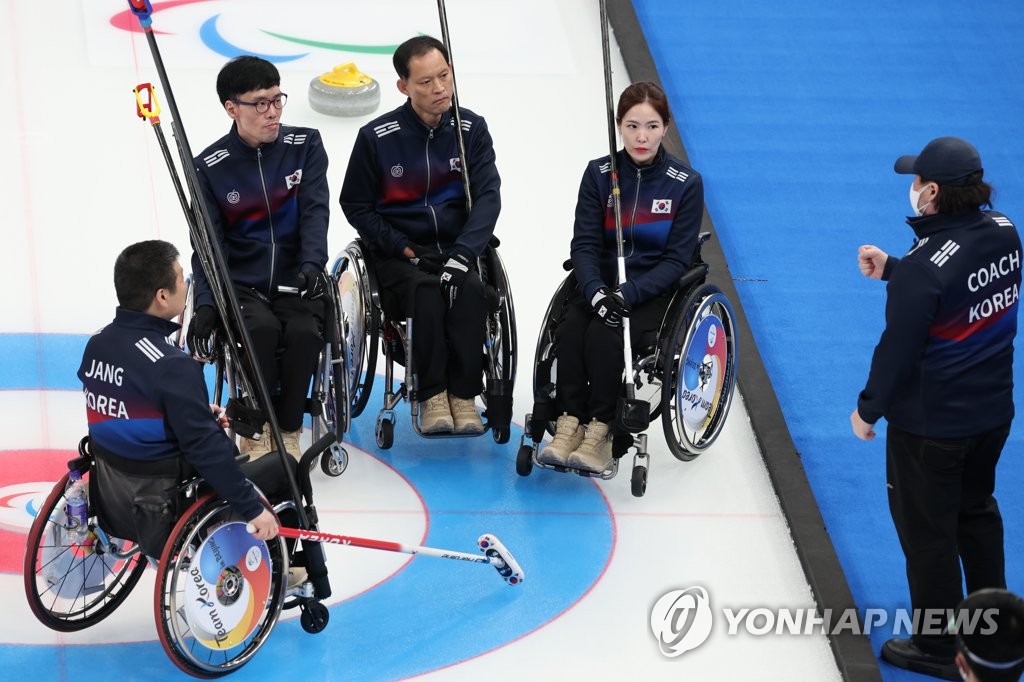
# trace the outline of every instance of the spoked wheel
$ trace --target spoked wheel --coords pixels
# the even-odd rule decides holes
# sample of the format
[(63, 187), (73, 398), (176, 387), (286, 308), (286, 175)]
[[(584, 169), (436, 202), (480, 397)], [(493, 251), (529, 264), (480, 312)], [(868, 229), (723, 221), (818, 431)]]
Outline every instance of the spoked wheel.
[[(91, 531), (80, 543), (70, 536), (66, 524), (64, 492), (69, 478), (66, 473), (57, 483), (37, 513), (29, 531), (23, 569), (25, 593), (31, 610), (41, 623), (54, 630), (68, 632), (84, 629), (104, 619), (120, 605), (139, 581), (147, 563), (136, 545), (128, 541), (111, 538), (108, 547), (102, 546)], [(90, 509), (90, 523), (95, 523)]]
[(345, 343), (340, 324), (341, 316), (339, 299), (331, 294), (325, 301), (335, 314), (326, 316), (325, 324), (330, 324), (328, 341), (322, 354), (317, 376), (314, 377), (313, 394), (321, 405), (321, 413), (312, 420), (314, 443), (328, 433), (333, 433), (338, 441), (320, 457), (320, 465), (323, 472), (332, 477), (340, 476), (348, 466), (348, 454), (341, 444), (350, 426), (349, 413), (351, 406), (347, 378), (352, 375), (348, 367), (348, 355), (344, 347)]
[(486, 286), (492, 309), (487, 316), (487, 328), (484, 351), (486, 358), (483, 377), (485, 389), (481, 397), (488, 412), (488, 422), (491, 426), (493, 441), (499, 445), (509, 442), (512, 411), (512, 396), (517, 368), (518, 351), (514, 305), (507, 275), (500, 257), (494, 247), (489, 247), (481, 259), (481, 276)]
[(722, 430), (731, 405), (736, 377), (737, 358), (736, 333), (732, 308), (724, 294), (714, 285), (702, 284), (690, 294), (677, 321), (663, 359), (665, 379), (662, 396), (662, 419), (665, 438), (674, 456), (683, 461), (692, 460), (710, 446)]
[[(555, 331), (565, 305), (577, 285), (574, 273), (570, 272), (561, 283), (552, 296), (546, 309), (534, 353), (533, 374), (533, 393), (535, 401), (543, 399), (550, 404), (555, 401), (555, 386), (558, 374), (557, 352)], [(556, 421), (552, 419), (540, 418), (546, 432), (553, 436), (555, 432)], [(536, 443), (544, 435), (541, 431), (533, 435)], [(533, 412), (533, 418), (537, 418), (536, 403)], [(517, 457), (517, 472), (520, 467)], [(528, 417), (527, 423), (531, 423)], [(520, 470), (520, 475), (524, 475)]]
[(357, 417), (367, 405), (375, 376), (378, 342), (380, 330), (378, 309), (372, 298), (371, 274), (367, 267), (361, 244), (359, 240), (348, 245), (332, 266), (332, 273), (337, 279), (340, 329), (343, 339), (343, 348), (346, 355), (347, 395), (351, 405), (350, 419)]
[(287, 558), (284, 541), (278, 538), (268, 543), (257, 539), (247, 532), (244, 520), (235, 515), (228, 504), (210, 493), (199, 498), (178, 521), (162, 554), (157, 575), (155, 614), (158, 633), (165, 652), (182, 671), (199, 678), (215, 678), (231, 673), (249, 662), (266, 640), (278, 619), (285, 596)]

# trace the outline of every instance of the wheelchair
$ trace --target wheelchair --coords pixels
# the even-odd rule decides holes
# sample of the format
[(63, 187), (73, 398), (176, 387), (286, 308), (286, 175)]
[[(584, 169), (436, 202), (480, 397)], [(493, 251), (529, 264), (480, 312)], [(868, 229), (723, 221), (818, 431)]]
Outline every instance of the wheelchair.
[[(182, 510), (157, 561), (147, 558), (136, 541), (107, 534), (110, 516), (105, 514), (96, 478), (98, 470), (86, 436), (79, 444), (79, 457), (68, 462), (69, 472), (59, 480), (38, 511), (29, 531), (23, 571), (25, 593), (33, 614), (44, 625), (59, 632), (81, 631), (105, 619), (125, 601), (149, 564), (155, 566), (155, 617), (159, 639), (165, 652), (179, 669), (197, 678), (218, 678), (246, 665), (262, 647), (284, 609), (301, 608), (300, 625), (310, 634), (324, 630), (330, 614), (320, 600), (330, 596), (321, 546), (303, 543), (301, 552), (292, 550), (280, 536), (270, 541), (258, 540), (246, 531), (246, 522), (196, 478), (181, 481), (176, 492)], [(88, 489), (88, 529), (76, 528), (65, 512), (65, 489), (72, 469), (81, 473)], [(330, 435), (306, 451), (298, 469), (301, 490), (311, 510), (312, 500), (308, 465), (330, 442)], [(288, 568), (298, 560), (321, 576), (294, 587), (288, 587)], [(294, 499), (272, 506), (264, 499), (264, 504), (276, 514), (296, 507)]]
[[(375, 425), (376, 444), (381, 449), (389, 449), (394, 443), (395, 408), (402, 399), (409, 399), (413, 428), (420, 436), (452, 438), (478, 435), (449, 433), (427, 434), (420, 432), (418, 416), (419, 411), (412, 351), (413, 336), (410, 321), (403, 317), (396, 302), (378, 287), (371, 256), (364, 241), (358, 237), (337, 256), (329, 270), (338, 282), (341, 313), (341, 326), (347, 358), (350, 417), (355, 419), (365, 408), (371, 395), (378, 356), (378, 344), (384, 356), (384, 400)], [(482, 400), (484, 404), (485, 430), (490, 430), (495, 443), (502, 444), (509, 442), (512, 411), (512, 395), (517, 365), (517, 342), (514, 306), (505, 268), (497, 251), (499, 240), (494, 236), (477, 262), (488, 300), (487, 328), (483, 353), (485, 357)], [(406, 369), (404, 377), (395, 389), (395, 364), (403, 365)]]
[[(732, 305), (718, 287), (705, 281), (710, 268), (701, 258), (701, 246), (711, 237), (709, 232), (700, 233), (690, 269), (677, 282), (656, 336), (636, 349), (630, 378), (635, 394), (633, 414), (624, 414), (623, 400), (613, 428), (613, 465), (599, 474), (543, 463), (538, 458), (545, 432), (553, 436), (558, 413), (555, 406), (557, 367), (555, 331), (565, 305), (578, 285), (574, 273), (570, 271), (549, 302), (536, 346), (533, 382), (535, 400), (532, 412), (526, 415), (524, 432), (516, 458), (516, 473), (527, 477), (534, 466), (607, 479), (616, 476), (621, 456), (634, 449), (631, 489), (633, 496), (642, 497), (646, 491), (650, 457), (647, 452), (646, 425), (660, 417), (668, 447), (677, 460), (690, 461), (709, 448), (722, 430), (732, 402), (737, 363), (737, 342)], [(647, 403), (647, 414), (637, 415), (635, 406)], [(564, 266), (571, 271), (571, 260)]]
[[(336, 278), (327, 274), (328, 288), (324, 300), (324, 321), (325, 345), (319, 355), (305, 411), (311, 416), (312, 443), (332, 432), (336, 438), (319, 462), (321, 470), (330, 477), (340, 476), (348, 466), (349, 456), (343, 445), (343, 437), (350, 427), (348, 384), (343, 378), (349, 375), (348, 360), (341, 324), (342, 318)], [(189, 349), (197, 360), (213, 363), (216, 368), (212, 401), (223, 406), (223, 398), (242, 400), (253, 392), (246, 385), (232, 353), (225, 343), (214, 343), (210, 356)], [(260, 415), (249, 413), (237, 403), (228, 402), (232, 426), (229, 432), (240, 446), (242, 437), (251, 437), (262, 432), (262, 423)], [(179, 321), (182, 329), (177, 340), (178, 347), (185, 351), (186, 330), (193, 314), (194, 296), (192, 281), (189, 277), (186, 307)], [(281, 294), (297, 296), (299, 291), (279, 286)]]

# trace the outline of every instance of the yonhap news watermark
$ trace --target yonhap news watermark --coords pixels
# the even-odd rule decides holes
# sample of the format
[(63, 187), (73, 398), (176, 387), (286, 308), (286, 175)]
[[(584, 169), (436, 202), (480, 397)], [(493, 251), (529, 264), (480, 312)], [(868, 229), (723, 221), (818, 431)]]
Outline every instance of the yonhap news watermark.
[(796, 636), (817, 635), (833, 636), (845, 634), (868, 635), (879, 630), (891, 636), (908, 636), (912, 634), (937, 635), (953, 630), (965, 634), (993, 634), (997, 629), (998, 609), (947, 609), (865, 608), (862, 613), (855, 608), (839, 610), (826, 609), (820, 610), (815, 607), (713, 606), (707, 590), (700, 585), (668, 592), (660, 597), (651, 608), (649, 618), (650, 628), (664, 657), (674, 658), (703, 644), (715, 630), (729, 636)]

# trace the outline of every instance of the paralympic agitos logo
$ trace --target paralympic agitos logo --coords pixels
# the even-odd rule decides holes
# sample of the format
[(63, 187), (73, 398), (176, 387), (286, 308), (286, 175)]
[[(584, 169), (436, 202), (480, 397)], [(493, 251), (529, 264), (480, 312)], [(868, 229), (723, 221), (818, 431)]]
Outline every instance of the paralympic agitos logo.
[[(311, 52), (270, 54), (258, 52), (227, 40), (218, 25), (222, 14), (216, 13), (202, 20), (198, 28), (199, 36), (204, 45), (212, 51), (228, 59), (243, 55), (254, 55), (275, 63), (280, 63), (298, 60), (308, 56)], [(398, 45), (342, 43), (314, 40), (264, 29), (256, 29), (261, 33), (274, 38), (282, 42), (282, 47), (298, 45), (308, 48), (349, 53), (391, 55)], [(109, 23), (117, 29), (132, 32), (142, 32), (137, 18), (129, 8), (110, 17)], [(152, 2), (153, 15), (183, 6), (211, 2), (211, 0), (168, 0), (164, 2)], [(154, 18), (154, 33), (168, 33), (156, 29), (160, 22)]]

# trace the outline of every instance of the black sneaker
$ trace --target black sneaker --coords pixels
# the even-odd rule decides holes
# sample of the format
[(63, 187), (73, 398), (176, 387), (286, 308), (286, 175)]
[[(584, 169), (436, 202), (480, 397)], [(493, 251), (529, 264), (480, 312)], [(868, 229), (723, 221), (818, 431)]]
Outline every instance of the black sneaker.
[(920, 649), (908, 638), (893, 638), (885, 642), (881, 650), (881, 658), (894, 666), (911, 671), (947, 680), (961, 680), (953, 655), (943, 656), (928, 653)]

